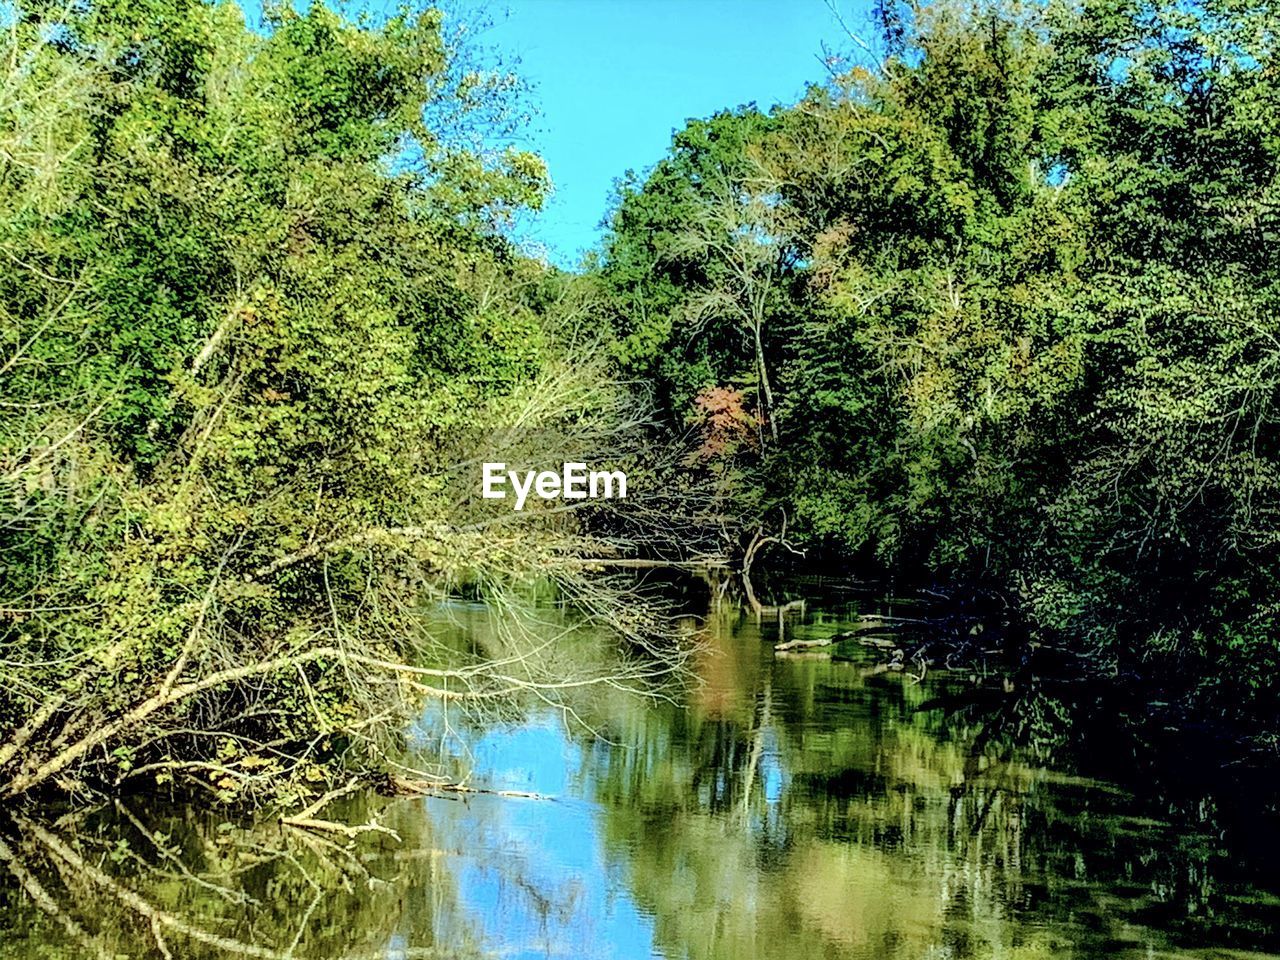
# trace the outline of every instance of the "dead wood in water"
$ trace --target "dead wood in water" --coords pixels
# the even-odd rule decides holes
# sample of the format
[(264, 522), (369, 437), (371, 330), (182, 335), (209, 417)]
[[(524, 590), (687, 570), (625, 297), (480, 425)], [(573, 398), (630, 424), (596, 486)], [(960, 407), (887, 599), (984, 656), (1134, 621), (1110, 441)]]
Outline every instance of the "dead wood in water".
[(438, 796), (442, 793), (465, 794), (479, 794), (511, 798), (553, 801), (555, 797), (528, 791), (485, 789), (458, 783), (417, 780), (392, 776), (390, 780), (390, 787), (393, 793), (404, 796)]
[(798, 650), (805, 650), (830, 646), (838, 641), (834, 637), (815, 639), (796, 639), (774, 645), (774, 652), (784, 652)]
[(883, 650), (893, 650), (900, 647), (900, 642), (892, 637), (868, 635), (861, 631), (883, 629), (884, 625), (879, 619), (870, 619), (858, 629), (836, 633), (828, 637), (807, 639), (796, 639), (776, 644), (773, 648), (775, 652), (783, 652), (821, 648), (848, 641)]

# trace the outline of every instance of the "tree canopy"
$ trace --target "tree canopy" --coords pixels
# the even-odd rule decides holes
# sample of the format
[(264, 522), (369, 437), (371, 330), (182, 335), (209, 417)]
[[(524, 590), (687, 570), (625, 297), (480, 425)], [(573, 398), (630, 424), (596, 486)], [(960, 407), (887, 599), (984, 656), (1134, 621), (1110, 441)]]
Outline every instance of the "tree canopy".
[[(1122, 669), (1153, 668), (1189, 696), (1207, 696), (1228, 712), (1271, 708), (1253, 697), (1275, 684), (1276, 476), (1275, 191), (1278, 166), (1275, 4), (1221, 0), (1193, 4), (1088, 0), (1075, 3), (882, 3), (883, 55), (812, 89), (798, 104), (763, 114), (749, 106), (690, 123), (648, 175), (625, 178), (598, 273), (615, 306), (622, 363), (654, 379), (673, 431), (712, 418), (699, 392), (735, 390), (763, 429), (757, 443), (726, 450), (742, 529), (785, 529), (789, 542), (862, 571), (884, 569), (997, 591), (1016, 605), (1035, 636), (1058, 638), (1081, 657)], [(734, 304), (755, 299), (763, 361)], [(726, 253), (747, 244), (750, 269)]]

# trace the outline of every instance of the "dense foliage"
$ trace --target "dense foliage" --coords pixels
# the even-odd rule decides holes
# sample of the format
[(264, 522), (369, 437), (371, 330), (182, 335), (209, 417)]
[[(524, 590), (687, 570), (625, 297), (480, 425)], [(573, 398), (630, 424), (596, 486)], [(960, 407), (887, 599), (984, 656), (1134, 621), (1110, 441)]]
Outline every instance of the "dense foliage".
[[(503, 230), (542, 202), (548, 178), (539, 158), (508, 145), (524, 120), (518, 81), (473, 62), (435, 9), (372, 18), (279, 4), (251, 28), (235, 5), (182, 0), (55, 5), (33, 0), (11, 11), (0, 100), (0, 638), (0, 798), (185, 777), (227, 799), (266, 791), (288, 800), (346, 769), (373, 770), (422, 698), (481, 703), (662, 671), (679, 662), (572, 665), (514, 632), (480, 650), (446, 650), (422, 624), (426, 598), (548, 577), (580, 589), (583, 556), (646, 542), (659, 557), (708, 553), (719, 535), (744, 563), (791, 550), (862, 573), (887, 569), (959, 585), (1016, 611), (1008, 638), (1048, 643), (1089, 664), (1158, 680), (1165, 698), (1278, 728), (1267, 693), (1280, 678), (1275, 589), (1280, 578), (1280, 450), (1272, 405), (1280, 390), (1276, 200), (1280, 150), (1275, 4), (1237, 1), (880, 4), (883, 57), (814, 85), (798, 104), (764, 113), (749, 105), (690, 122), (651, 171), (623, 179), (605, 247), (578, 277), (522, 257)], [(639, 469), (627, 511), (583, 524), (572, 510), (493, 515), (473, 493), (480, 460), (536, 463), (636, 455), (640, 435), (662, 453)], [(582, 607), (643, 641), (644, 618), (597, 592)]]
[[(195, 779), (225, 798), (330, 780), (337, 762), (358, 768), (378, 757), (422, 698), (481, 701), (530, 686), (546, 697), (571, 674), (507, 647), (449, 657), (420, 626), (424, 600), (455, 585), (495, 585), (548, 574), (589, 546), (565, 517), (529, 511), (520, 525), (479, 511), (470, 464), (482, 447), (501, 459), (582, 429), (607, 438), (619, 404), (572, 324), (565, 278), (517, 254), (501, 232), (514, 213), (540, 204), (547, 178), (538, 157), (504, 146), (506, 129), (522, 122), (520, 93), (510, 77), (468, 62), (434, 9), (354, 22), (317, 3), (304, 12), (279, 4), (252, 30), (237, 6), (188, 0), (22, 5), (8, 28), (0, 139), (0, 583), (0, 796), (116, 785), (129, 778)], [(476, 668), (485, 655), (502, 662), (489, 673)]]
[(1276, 642), (1280, 448), (1274, 404), (1280, 396), (1276, 187), (1280, 158), (1276, 4), (1235, 0), (1083, 0), (1079, 2), (880, 4), (884, 59), (846, 72), (766, 116), (749, 106), (690, 123), (647, 176), (625, 179), (596, 277), (609, 295), (623, 369), (652, 381), (671, 429), (720, 436), (733, 397), (741, 443), (715, 443), (709, 468), (746, 533), (768, 531), (862, 573), (885, 566), (995, 591), (1018, 607), (1037, 640), (1055, 639), (1098, 665), (1158, 675), (1179, 696), (1236, 714), (1275, 711), (1268, 694), (1280, 679), (1280, 643)]

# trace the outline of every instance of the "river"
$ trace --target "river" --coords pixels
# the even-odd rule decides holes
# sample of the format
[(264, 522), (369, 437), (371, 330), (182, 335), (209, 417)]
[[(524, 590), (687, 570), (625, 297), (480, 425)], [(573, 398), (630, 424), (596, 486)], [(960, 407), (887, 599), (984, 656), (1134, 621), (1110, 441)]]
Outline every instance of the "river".
[[(782, 960), (960, 960), (964, 958), (1236, 958), (1280, 955), (1280, 881), (1273, 816), (1258, 804), (1242, 806), (1220, 776), (1157, 778), (1123, 729), (1104, 730), (1059, 697), (1019, 698), (968, 674), (882, 672), (875, 656), (775, 655), (779, 628), (789, 637), (825, 637), (868, 615), (867, 603), (811, 605), (781, 625), (725, 609), (699, 620), (706, 648), (694, 664), (699, 680), (675, 702), (642, 702), (612, 691), (568, 712), (538, 708), (481, 722), (430, 711), (412, 731), (421, 747), (447, 751), (473, 787), (535, 796), (477, 793), (425, 798), (351, 797), (337, 811), (349, 824), (374, 819), (387, 831), (347, 840), (225, 818), (212, 808), (132, 800), (60, 821), (87, 866), (50, 878), (76, 905), (61, 921), (49, 918), (7, 877), (0, 887), (0, 959), (84, 956), (68, 920), (120, 957), (442, 957)], [(483, 627), (484, 609), (460, 607), (450, 617), (460, 635)]]

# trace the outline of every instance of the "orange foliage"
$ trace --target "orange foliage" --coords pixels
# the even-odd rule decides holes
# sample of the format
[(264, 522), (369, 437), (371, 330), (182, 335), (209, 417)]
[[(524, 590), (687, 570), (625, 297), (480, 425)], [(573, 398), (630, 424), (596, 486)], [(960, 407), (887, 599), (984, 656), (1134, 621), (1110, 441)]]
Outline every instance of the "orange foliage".
[(695, 419), (701, 430), (702, 442), (694, 457), (700, 461), (726, 457), (745, 449), (752, 449), (757, 445), (758, 433), (764, 419), (745, 407), (742, 391), (727, 387), (716, 386), (703, 389), (694, 399)]

